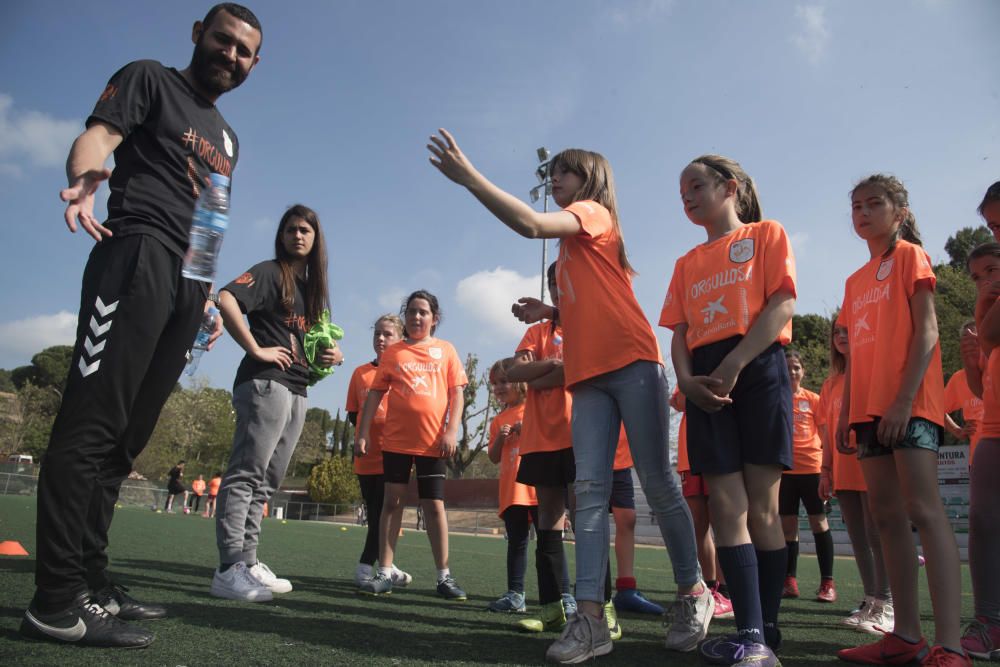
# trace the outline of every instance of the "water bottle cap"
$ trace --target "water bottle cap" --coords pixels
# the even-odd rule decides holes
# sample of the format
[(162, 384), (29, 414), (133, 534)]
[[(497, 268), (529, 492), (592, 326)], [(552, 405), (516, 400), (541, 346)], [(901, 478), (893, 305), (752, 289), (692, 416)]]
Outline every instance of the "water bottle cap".
[(217, 315), (219, 314), (219, 310), (214, 306), (210, 306), (207, 310), (206, 312), (210, 315)]
[(223, 187), (228, 188), (230, 185), (230, 178), (224, 175), (212, 172), (210, 175), (210, 180), (213, 186)]

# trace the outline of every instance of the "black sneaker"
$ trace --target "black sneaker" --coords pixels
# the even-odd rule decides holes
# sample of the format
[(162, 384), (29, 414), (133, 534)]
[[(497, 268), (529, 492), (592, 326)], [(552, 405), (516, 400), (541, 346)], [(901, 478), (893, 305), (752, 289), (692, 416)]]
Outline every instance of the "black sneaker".
[(154, 639), (154, 635), (146, 630), (120, 620), (106, 611), (102, 606), (82, 596), (72, 608), (52, 614), (41, 614), (31, 605), (25, 613), (20, 628), (21, 636), (34, 640), (43, 640), (75, 644), (83, 646), (129, 648), (143, 648), (150, 645)]
[(94, 593), (92, 599), (112, 615), (124, 621), (141, 621), (161, 619), (168, 615), (166, 610), (163, 606), (142, 603), (127, 594), (128, 588), (119, 584), (111, 583), (102, 589)]
[(452, 576), (450, 574), (437, 584), (437, 593), (444, 598), (452, 600), (463, 601), (467, 599), (466, 593), (457, 584)]

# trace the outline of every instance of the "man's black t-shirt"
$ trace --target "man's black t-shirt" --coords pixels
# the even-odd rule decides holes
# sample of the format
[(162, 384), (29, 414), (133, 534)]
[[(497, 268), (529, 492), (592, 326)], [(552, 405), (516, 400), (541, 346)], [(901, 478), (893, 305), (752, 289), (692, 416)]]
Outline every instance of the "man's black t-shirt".
[(114, 152), (115, 166), (109, 182), (108, 219), (106, 225), (116, 236), (147, 234), (155, 237), (173, 253), (183, 256), (188, 248), (190, 226), (196, 201), (209, 173), (219, 173), (231, 178), (238, 156), (237, 136), (213, 104), (198, 95), (178, 71), (150, 59), (130, 63), (113, 75), (87, 121), (88, 127), (99, 120), (120, 130), (124, 139)]
[(277, 260), (268, 260), (254, 266), (223, 288), (234, 296), (243, 312), (247, 315), (250, 331), (258, 345), (263, 348), (281, 346), (291, 350), (293, 363), (288, 370), (282, 371), (274, 363), (262, 363), (245, 354), (237, 371), (234, 387), (252, 379), (269, 379), (277, 381), (297, 395), (306, 396), (309, 376), (308, 366), (304, 356), (304, 335), (307, 329), (305, 319), (304, 282), (296, 279), (294, 311), (289, 313), (282, 302), (281, 269)]

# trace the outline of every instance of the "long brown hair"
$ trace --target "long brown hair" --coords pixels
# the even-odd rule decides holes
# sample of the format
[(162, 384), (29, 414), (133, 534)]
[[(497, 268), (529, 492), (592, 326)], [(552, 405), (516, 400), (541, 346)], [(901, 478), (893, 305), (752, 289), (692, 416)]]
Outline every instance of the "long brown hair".
[(830, 358), (830, 365), (831, 375), (840, 375), (846, 373), (847, 361), (846, 356), (837, 349), (835, 342), (835, 338), (837, 326), (837, 320), (839, 316), (839, 309), (831, 315), (831, 323), (829, 340)]
[(293, 312), (295, 301), (295, 275), (293, 267), (293, 259), (285, 249), (282, 236), (286, 224), (294, 218), (300, 218), (310, 226), (315, 234), (313, 246), (306, 260), (306, 270), (304, 296), (305, 301), (304, 308), (307, 327), (310, 327), (318, 321), (324, 309), (330, 309), (327, 278), (327, 255), (323, 233), (318, 216), (315, 211), (301, 204), (296, 204), (289, 208), (282, 217), (279, 223), (275, 239), (275, 258), (281, 269), (282, 304), (289, 312)]
[(857, 189), (866, 186), (877, 187), (883, 191), (895, 209), (904, 211), (903, 220), (897, 228), (883, 257), (888, 256), (894, 249), (899, 238), (922, 247), (922, 240), (916, 222), (915, 217), (909, 206), (908, 193), (902, 182), (894, 176), (886, 174), (877, 173), (863, 179), (854, 186), (851, 191), (852, 200)]
[(550, 160), (549, 170), (558, 168), (575, 174), (584, 181), (583, 186), (574, 196), (574, 201), (595, 201), (609, 211), (614, 232), (617, 238), (619, 263), (624, 270), (632, 276), (636, 273), (628, 258), (618, 216), (613, 174), (610, 164), (604, 156), (598, 153), (581, 149), (564, 149)]
[(723, 183), (729, 180), (736, 180), (737, 186), (735, 207), (738, 219), (745, 224), (762, 221), (762, 210), (757, 189), (755, 183), (739, 163), (732, 159), (724, 156), (713, 154), (706, 154), (692, 160), (692, 164), (701, 164), (707, 167)]

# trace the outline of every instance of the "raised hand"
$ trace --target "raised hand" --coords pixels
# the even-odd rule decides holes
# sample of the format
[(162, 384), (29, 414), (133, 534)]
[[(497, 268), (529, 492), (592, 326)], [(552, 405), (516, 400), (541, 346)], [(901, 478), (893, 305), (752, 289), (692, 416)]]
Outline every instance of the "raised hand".
[(454, 138), (447, 130), (438, 129), (440, 136), (434, 134), (430, 138), (431, 143), (427, 144), (427, 148), (432, 155), (429, 159), (430, 163), (449, 179), (462, 186), (468, 186), (472, 184), (477, 173), (475, 169), (458, 146)]
[(99, 170), (92, 170), (84, 173), (70, 186), (60, 191), (60, 199), (68, 204), (64, 214), (64, 219), (69, 230), (75, 234), (78, 220), (80, 225), (94, 240), (100, 242), (103, 238), (112, 236), (112, 232), (103, 226), (94, 216), (94, 196), (101, 183), (109, 178), (111, 174), (111, 169), (104, 168)]

